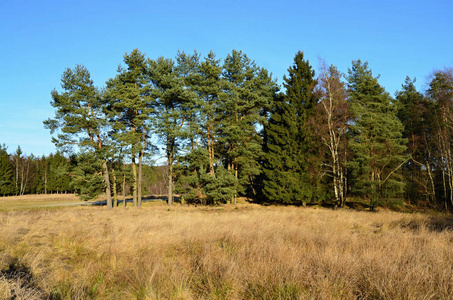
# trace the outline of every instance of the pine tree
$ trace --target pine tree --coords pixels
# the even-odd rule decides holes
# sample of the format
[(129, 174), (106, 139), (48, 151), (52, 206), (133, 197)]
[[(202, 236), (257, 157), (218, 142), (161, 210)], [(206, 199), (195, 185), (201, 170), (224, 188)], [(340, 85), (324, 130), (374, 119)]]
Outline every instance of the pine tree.
[(107, 121), (102, 109), (103, 108), (100, 94), (94, 85), (89, 72), (83, 65), (78, 65), (73, 69), (67, 68), (64, 72), (61, 79), (61, 86), (65, 92), (59, 93), (54, 89), (51, 94), (52, 98), (51, 105), (56, 109), (55, 118), (44, 121), (45, 127), (51, 130), (51, 134), (58, 131), (57, 138), (53, 137), (52, 140), (59, 149), (72, 152), (74, 146), (79, 149), (86, 152), (88, 149), (99, 159), (102, 169), (105, 191), (107, 199), (107, 207), (112, 209), (112, 205), (108, 162), (108, 150), (105, 143), (105, 128)]
[(256, 127), (261, 126), (267, 121), (262, 112), (270, 108), (276, 88), (275, 82), (267, 70), (260, 68), (244, 54), (240, 51), (233, 50), (226, 58), (223, 65), (223, 77), (225, 81), (225, 86), (221, 95), (219, 108), (223, 115), (218, 124), (219, 128), (219, 134), (218, 139), (220, 147), (218, 151), (222, 158), (224, 164), (227, 168), (236, 178), (238, 182), (235, 198), (239, 194), (257, 197), (256, 180), (262, 171), (259, 162), (262, 156), (262, 138)]
[(401, 194), (404, 184), (397, 171), (407, 159), (404, 154), (407, 140), (402, 137), (404, 128), (396, 116), (397, 110), (390, 96), (378, 82), (368, 67), (368, 63), (358, 60), (352, 62), (352, 68), (348, 70), (349, 94), (350, 92), (349, 105), (350, 111), (353, 117), (350, 128), (352, 134), (349, 145), (354, 155), (350, 163), (353, 177), (352, 182), (354, 192), (370, 199), (371, 210), (379, 203), (379, 199), (397, 196)]
[(175, 70), (176, 74), (181, 80), (186, 92), (185, 98), (180, 107), (181, 113), (187, 121), (181, 128), (180, 135), (182, 155), (178, 155), (177, 159), (178, 161), (175, 171), (177, 179), (175, 182), (175, 188), (182, 196), (183, 200), (192, 203), (201, 203), (206, 204), (205, 197), (203, 193), (203, 183), (201, 177), (204, 173), (207, 166), (207, 157), (203, 144), (203, 107), (202, 98), (196, 90), (201, 78), (199, 72), (200, 64), (199, 60), (200, 56), (196, 51), (193, 55), (189, 55), (183, 52), (178, 52), (176, 59)]
[(316, 81), (314, 77), (315, 73), (308, 61), (304, 60), (302, 52), (298, 52), (294, 59), (294, 64), (288, 69), (289, 77), (284, 76), (284, 86), (286, 90), (285, 94), (281, 94), (275, 99), (273, 108), (271, 112), (268, 124), (265, 128), (266, 140), (266, 157), (264, 165), (264, 173), (263, 192), (268, 201), (280, 203), (307, 203), (314, 197), (308, 166), (310, 159), (310, 143), (308, 133), (308, 123), (316, 102), (314, 91)]
[[(144, 55), (139, 50), (134, 49), (130, 54), (124, 54), (124, 61), (126, 68), (120, 66), (116, 77), (107, 81), (107, 88), (105, 96), (109, 109), (107, 113), (111, 119), (114, 131), (113, 137), (120, 145), (123, 151), (127, 149), (131, 158), (134, 179), (133, 190), (133, 200), (134, 206), (141, 206), (142, 190), (142, 167), (145, 151), (151, 149), (149, 139), (151, 131), (151, 126), (150, 117), (153, 110), (153, 99), (151, 96), (151, 87), (147, 62)], [(138, 157), (138, 171), (137, 168), (137, 155)]]
[(190, 91), (186, 89), (182, 78), (178, 76), (175, 64), (173, 60), (161, 57), (157, 60), (152, 60), (149, 62), (150, 70), (150, 78), (153, 86), (152, 95), (154, 99), (156, 99), (154, 119), (156, 131), (164, 146), (164, 150), (166, 153), (168, 168), (167, 189), (168, 187), (168, 205), (172, 205), (173, 197), (174, 173), (173, 169), (177, 154), (180, 151), (182, 139), (187, 136), (186, 130), (187, 116), (185, 113), (185, 106), (192, 95)]
[[(184, 201), (206, 205), (214, 205), (225, 202), (233, 198), (237, 189), (237, 181), (235, 176), (225, 170), (219, 149), (220, 124), (224, 114), (220, 101), (226, 81), (222, 78), (222, 69), (220, 65), (220, 60), (216, 59), (215, 54), (211, 51), (203, 61), (192, 65), (196, 72), (191, 74), (189, 87), (195, 94), (193, 106), (196, 118), (193, 118), (191, 123), (196, 126), (196, 143), (193, 143), (193, 134), (189, 135), (191, 139), (186, 153), (180, 160), (178, 183), (178, 189), (183, 195)], [(186, 82), (188, 77), (184, 75)]]
[(220, 99), (219, 95), (222, 93), (223, 81), (221, 77), (222, 69), (221, 71), (220, 60), (217, 60), (215, 54), (211, 51), (202, 63), (200, 63), (198, 72), (199, 76), (195, 84), (195, 89), (200, 98), (200, 125), (203, 145), (207, 150), (209, 168), (209, 172), (213, 177), (215, 174), (215, 165), (218, 165), (219, 156), (215, 149), (218, 148), (219, 119), (222, 114), (220, 110)]

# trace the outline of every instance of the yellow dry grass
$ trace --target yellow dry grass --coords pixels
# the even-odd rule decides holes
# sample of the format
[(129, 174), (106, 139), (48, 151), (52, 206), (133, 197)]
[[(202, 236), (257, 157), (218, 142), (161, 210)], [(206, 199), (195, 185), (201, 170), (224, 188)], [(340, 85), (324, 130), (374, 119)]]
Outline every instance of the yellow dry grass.
[(63, 206), (80, 204), (84, 203), (76, 195), (72, 194), (42, 194), (38, 195), (26, 195), (16, 196), (0, 197), (0, 211), (16, 210), (20, 209), (41, 208), (45, 208)]
[[(37, 294), (54, 299), (340, 299), (450, 299), (453, 294), (453, 235), (450, 218), (416, 214), (412, 215), (382, 211), (378, 213), (289, 207), (263, 207), (247, 204), (217, 208), (177, 206), (170, 208), (159, 203), (141, 208), (119, 208), (112, 211), (97, 207), (66, 208), (55, 210), (0, 212), (0, 268), (5, 272), (15, 267), (14, 259), (28, 267), (33, 277), (26, 291), (35, 289)], [(0, 280), (0, 289), (9, 283)]]

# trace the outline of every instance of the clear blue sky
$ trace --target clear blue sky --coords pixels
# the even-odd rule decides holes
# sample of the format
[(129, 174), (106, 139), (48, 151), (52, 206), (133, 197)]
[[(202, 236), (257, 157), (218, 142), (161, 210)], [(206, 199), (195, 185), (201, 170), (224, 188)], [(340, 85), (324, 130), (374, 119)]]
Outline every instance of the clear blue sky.
[(189, 52), (196, 50), (204, 56), (212, 49), (222, 59), (233, 49), (242, 50), (260, 66), (267, 68), (280, 81), (300, 49), (316, 70), (319, 65), (318, 59), (322, 58), (346, 73), (353, 60), (368, 61), (374, 75), (381, 74), (380, 82), (392, 96), (400, 88), (407, 75), (417, 78), (417, 88), (423, 89), (428, 75), (434, 70), (453, 65), (453, 0), (409, 1), (328, 0), (312, 1), (235, 1), (177, 1), (171, 0), (151, 1), (110, 1), (84, 0), (72, 1), (0, 0), (0, 144), (5, 144), (11, 154), (19, 145), (26, 154), (45, 155), (57, 151), (51, 142), (50, 132), (43, 127), (42, 121), (53, 116), (54, 111), (50, 104), (50, 93), (53, 88), (60, 89), (60, 78), (65, 68), (83, 64), (89, 69), (97, 86), (102, 87), (107, 79), (115, 76), (117, 67), (125, 53), (137, 48), (151, 58), (175, 56), (178, 50)]

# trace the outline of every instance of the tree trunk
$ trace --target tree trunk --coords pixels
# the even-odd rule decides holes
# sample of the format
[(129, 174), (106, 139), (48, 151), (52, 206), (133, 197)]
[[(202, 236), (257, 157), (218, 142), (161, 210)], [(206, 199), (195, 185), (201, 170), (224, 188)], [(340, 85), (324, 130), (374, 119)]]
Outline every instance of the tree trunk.
[(137, 203), (138, 207), (141, 207), (142, 205), (142, 166), (145, 149), (146, 144), (145, 143), (145, 132), (143, 132), (143, 137), (142, 135), (143, 141), (142, 148), (140, 153), (139, 156), (139, 161), (138, 180), (138, 196)]
[(132, 170), (134, 178), (133, 187), (133, 206), (135, 207), (138, 205), (137, 200), (137, 187), (138, 183), (137, 172), (137, 167), (135, 161), (135, 154), (133, 154), (132, 159)]
[(114, 202), (113, 206), (116, 207), (118, 206), (118, 202), (117, 187), (117, 182), (115, 170), (116, 169), (112, 168), (113, 184), (113, 190)]
[(139, 159), (138, 176), (138, 184), (137, 191), (138, 189), (137, 202), (137, 206), (140, 207), (141, 207), (142, 203), (142, 155), (141, 153)]
[(173, 183), (172, 179), (173, 175), (173, 168), (171, 159), (169, 158), (168, 162), (169, 166), (168, 183), (168, 202), (167, 202), (170, 207), (172, 204), (173, 194), (172, 196), (173, 187)]
[(123, 202), (123, 206), (126, 207), (126, 194), (125, 190), (126, 184), (126, 175), (124, 172), (123, 177), (122, 190)]
[(47, 167), (45, 168), (44, 179), (44, 193), (47, 194)]
[(109, 173), (108, 168), (107, 161), (105, 161), (103, 162), (104, 172), (104, 178), (106, 186), (107, 207), (108, 209), (112, 209), (113, 207), (111, 195), (110, 181), (109, 177)]

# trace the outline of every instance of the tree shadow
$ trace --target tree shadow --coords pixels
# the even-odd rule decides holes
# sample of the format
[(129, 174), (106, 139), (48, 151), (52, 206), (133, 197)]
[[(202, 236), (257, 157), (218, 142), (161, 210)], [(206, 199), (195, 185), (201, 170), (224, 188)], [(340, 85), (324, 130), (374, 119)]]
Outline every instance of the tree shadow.
[[(164, 201), (167, 202), (168, 197), (166, 196), (158, 196), (152, 195), (150, 196), (142, 197), (142, 202), (160, 201)], [(104, 200), (100, 200), (98, 201), (88, 202), (81, 205), (84, 206), (106, 206), (108, 201)], [(128, 197), (124, 200), (118, 200), (118, 206), (123, 206), (125, 201), (127, 206), (130, 202), (132, 205), (133, 201), (132, 197)], [(173, 201), (178, 202), (180, 201), (180, 197), (175, 195)], [(113, 203), (113, 198), (112, 201)]]
[[(11, 282), (15, 282), (15, 285), (10, 286), (11, 298), (9, 299), (23, 299), (20, 295), (25, 290), (32, 291), (34, 295), (38, 295), (43, 296), (44, 294), (43, 290), (36, 286), (34, 281), (34, 277), (29, 267), (21, 263), (19, 259), (11, 257), (8, 265), (8, 269), (0, 271), (0, 278), (3, 278)], [(42, 297), (42, 299), (50, 299), (47, 297)]]

